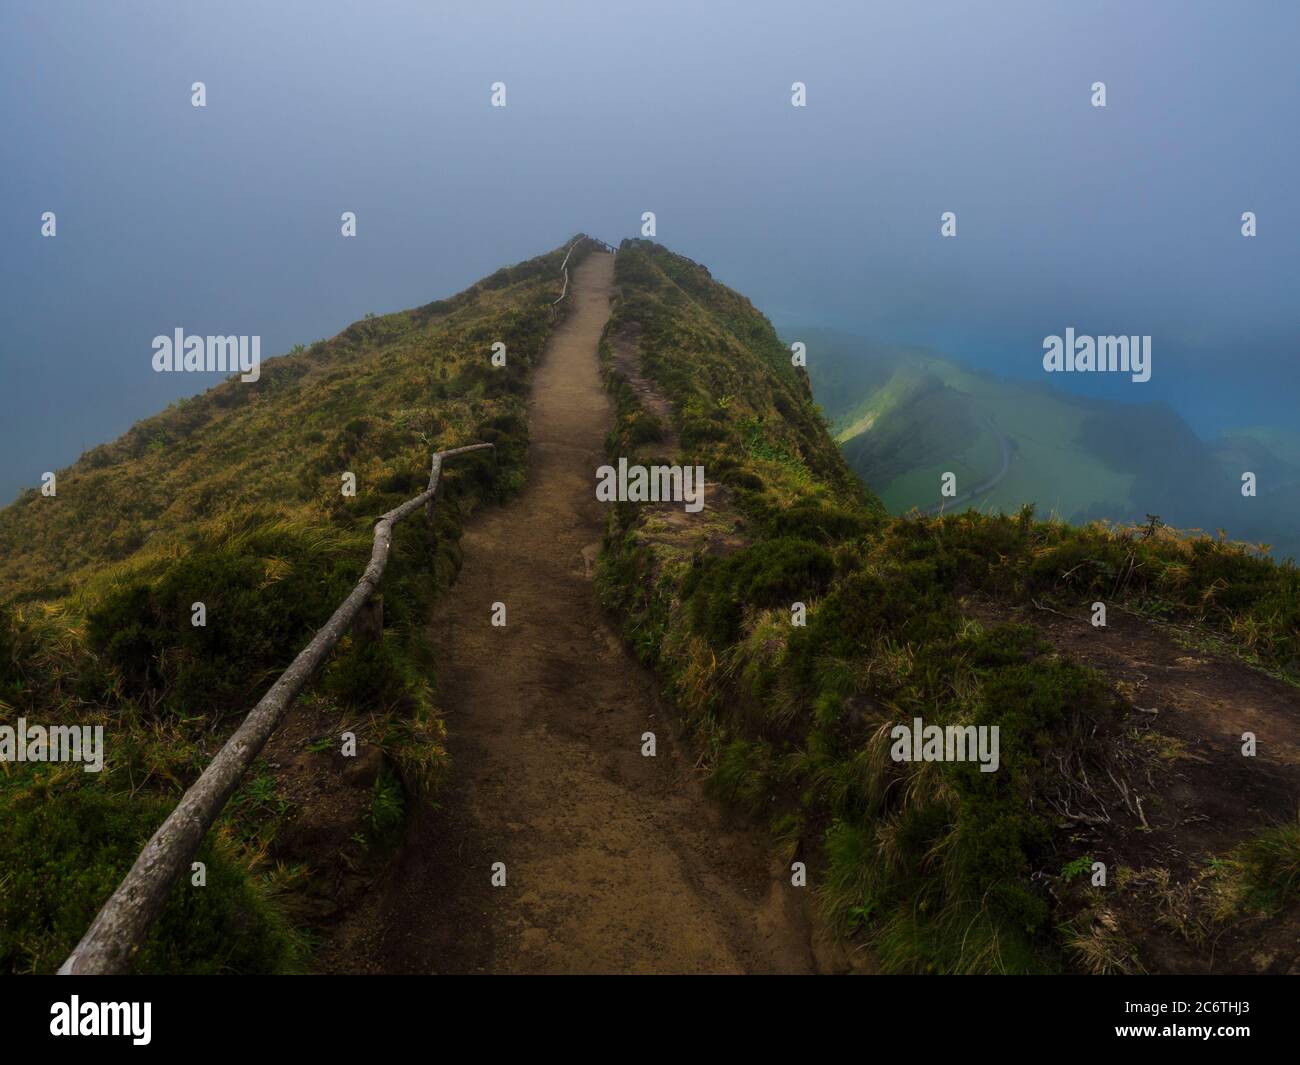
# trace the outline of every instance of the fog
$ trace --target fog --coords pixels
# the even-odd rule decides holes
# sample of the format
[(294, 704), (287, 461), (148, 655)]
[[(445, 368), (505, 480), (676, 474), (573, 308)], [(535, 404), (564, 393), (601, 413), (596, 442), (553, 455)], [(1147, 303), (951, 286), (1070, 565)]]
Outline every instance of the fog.
[[(220, 375), (153, 373), (151, 338), (173, 332), (261, 335), (264, 357), (333, 334), (353, 320), (445, 297), (502, 265), (548, 251), (579, 230), (613, 241), (639, 233), (643, 211), (656, 213), (658, 239), (747, 295), (778, 324), (817, 323), (892, 342), (923, 345), (1011, 376), (1042, 377), (1042, 338), (1065, 332), (1152, 335), (1152, 377), (1056, 375), (1058, 385), (1124, 400), (1169, 400), (1204, 434), (1232, 425), (1293, 424), (1297, 387), (1297, 206), (1300, 10), (1295, 4), (1091, 3), (629, 3), (95, 4), (48, 2), (0, 11), (0, 501), (178, 397), (208, 388)], [(341, 212), (357, 213), (357, 239), (340, 237)], [(939, 236), (944, 211), (956, 212), (957, 237)], [(490, 106), (491, 83), (506, 83), (507, 107)], [(794, 81), (807, 83), (807, 107), (790, 106)], [(1257, 214), (1258, 237), (1240, 235), (1244, 211)], [(193, 82), (206, 83), (207, 107), (190, 106)], [(57, 237), (40, 234), (45, 211), (57, 214)], [(1095, 81), (1106, 83), (1106, 107), (1090, 104)]]

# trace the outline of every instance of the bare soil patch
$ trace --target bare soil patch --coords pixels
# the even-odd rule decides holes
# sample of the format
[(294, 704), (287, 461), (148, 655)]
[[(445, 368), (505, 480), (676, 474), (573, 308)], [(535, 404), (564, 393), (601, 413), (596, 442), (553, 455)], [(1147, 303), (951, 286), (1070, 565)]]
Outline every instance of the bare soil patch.
[[(1300, 800), (1300, 691), (1235, 659), (1184, 645), (1172, 630), (1111, 608), (1105, 628), (1094, 628), (1085, 612), (1074, 615), (1043, 609), (1014, 609), (978, 600), (966, 600), (965, 612), (985, 625), (1014, 619), (1034, 624), (1057, 651), (1098, 670), (1132, 703), (1131, 732), (1144, 750), (1139, 771), (1128, 780), (1137, 815), (1119, 804), (1112, 807), (1110, 824), (1080, 827), (1074, 837), (1109, 867), (1142, 871), (1131, 887), (1113, 889), (1106, 895), (1127, 939), (1138, 945), (1142, 965), (1152, 972), (1300, 972), (1300, 915), (1288, 912), (1273, 918), (1245, 918), (1214, 926), (1205, 922), (1209, 863), (1263, 829), (1295, 817)], [(1243, 736), (1248, 731), (1257, 737), (1257, 755), (1243, 756)]]

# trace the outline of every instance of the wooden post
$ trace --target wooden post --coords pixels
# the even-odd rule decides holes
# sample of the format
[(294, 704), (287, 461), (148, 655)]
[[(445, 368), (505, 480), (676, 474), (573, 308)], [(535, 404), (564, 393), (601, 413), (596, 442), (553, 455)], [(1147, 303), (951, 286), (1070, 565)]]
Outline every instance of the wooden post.
[(357, 643), (382, 641), (383, 619), (383, 597), (376, 592), (360, 609), (352, 626), (352, 636)]
[(434, 502), (439, 485), (442, 460), (442, 453), (435, 453), (432, 459), (430, 477), (427, 488), (428, 498), (425, 505), (426, 520), (433, 522)]

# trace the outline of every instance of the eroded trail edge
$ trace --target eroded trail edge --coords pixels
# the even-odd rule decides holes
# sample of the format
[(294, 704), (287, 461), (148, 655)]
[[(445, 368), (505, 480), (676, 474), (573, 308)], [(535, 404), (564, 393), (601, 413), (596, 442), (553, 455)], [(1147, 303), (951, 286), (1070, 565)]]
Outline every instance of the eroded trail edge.
[[(606, 515), (593, 490), (613, 412), (599, 379), (597, 348), (613, 289), (613, 256), (596, 252), (577, 266), (569, 294), (577, 305), (553, 335), (536, 376), (531, 403), (529, 481), (519, 499), (474, 518), (464, 539), (465, 563), (457, 583), (432, 620), (430, 637), (442, 649), (439, 699), (447, 715), (453, 770), (436, 808), (416, 813), (402, 851), (371, 895), (330, 938), (320, 965), (331, 972), (807, 972), (815, 968), (803, 899), (757, 829), (729, 816), (703, 795), (690, 753), (674, 742), (670, 708), (658, 699), (656, 680), (629, 656), (597, 610), (591, 575)], [(659, 740), (656, 758), (641, 756), (641, 736), (651, 730)], [(506, 887), (491, 886), (495, 862), (506, 864)], [(493, 603), (506, 606), (506, 626), (490, 625)]]

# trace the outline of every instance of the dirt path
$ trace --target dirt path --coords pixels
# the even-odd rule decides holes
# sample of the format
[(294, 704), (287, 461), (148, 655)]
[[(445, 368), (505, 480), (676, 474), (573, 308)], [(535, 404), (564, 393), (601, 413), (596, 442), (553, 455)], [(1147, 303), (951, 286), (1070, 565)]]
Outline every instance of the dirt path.
[[(805, 972), (814, 968), (803, 898), (752, 827), (733, 823), (703, 796), (688, 753), (675, 745), (669, 709), (656, 698), (656, 680), (629, 657), (598, 614), (590, 575), (606, 515), (593, 490), (612, 414), (598, 375), (596, 346), (609, 312), (614, 256), (597, 253), (579, 264), (570, 293), (577, 305), (552, 338), (533, 387), (528, 485), (518, 500), (476, 516), (466, 533), (463, 573), (431, 624), (430, 637), (441, 649), (440, 701), (448, 716), (453, 771), (437, 810), (416, 814), (405, 846), (390, 872), (322, 950), (322, 967), (331, 972)], [(657, 736), (658, 757), (641, 756), (642, 733)], [(507, 626), (491, 626), (492, 603), (506, 604)], [(492, 865), (506, 863), (507, 886), (491, 887)]]

